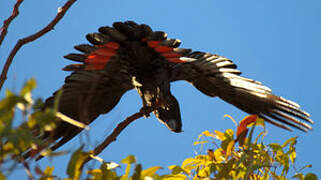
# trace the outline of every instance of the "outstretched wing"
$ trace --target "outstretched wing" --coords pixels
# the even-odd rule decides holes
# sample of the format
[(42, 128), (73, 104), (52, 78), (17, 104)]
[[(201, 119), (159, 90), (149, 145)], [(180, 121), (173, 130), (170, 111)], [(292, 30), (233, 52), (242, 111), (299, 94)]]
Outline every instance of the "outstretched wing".
[[(128, 58), (122, 53), (123, 49), (120, 44), (120, 42), (125, 40), (119, 32), (113, 30), (112, 28), (107, 31), (107, 27), (104, 27), (105, 33), (94, 33), (86, 35), (87, 39), (93, 44), (83, 44), (74, 47), (83, 53), (78, 54), (74, 53), (66, 55), (65, 58), (82, 63), (80, 64), (74, 64), (66, 66), (63, 70), (68, 71), (74, 71), (65, 79), (65, 83), (59, 91), (62, 91), (61, 95), (59, 99), (58, 111), (63, 114), (73, 119), (81, 122), (85, 124), (89, 124), (97, 118), (101, 114), (107, 113), (115, 107), (122, 96), (126, 91), (133, 88), (130, 75), (128, 74), (129, 67), (124, 58)], [(63, 121), (57, 121), (57, 126), (53, 131), (43, 134), (38, 134), (39, 138), (53, 142), (51, 149), (54, 150), (58, 148), (67, 142), (83, 130)], [(45, 101), (44, 109), (47, 107), (52, 107), (58, 94), (58, 91)], [(29, 154), (27, 152), (26, 158)]]
[(200, 52), (194, 52), (183, 56), (179, 59), (185, 62), (177, 64), (173, 69), (173, 75), (172, 80), (185, 80), (191, 83), (199, 90), (205, 94), (212, 97), (216, 96), (246, 112), (252, 114), (257, 114), (266, 121), (284, 129), (290, 130), (289, 126), (296, 128), (303, 131), (307, 131), (312, 129), (309, 124), (314, 122), (309, 118), (309, 114), (301, 109), (299, 105), (282, 97), (274, 95), (270, 89), (257, 81), (240, 76), (241, 72), (236, 69), (236, 65), (230, 60), (222, 56)]
[[(131, 88), (130, 80), (126, 74), (120, 73), (116, 73), (112, 76), (103, 71), (76, 71), (66, 78), (65, 83), (61, 89), (62, 93), (59, 99), (58, 110), (61, 113), (73, 119), (88, 125), (92, 122), (101, 114), (107, 113), (115, 107), (124, 93)], [(60, 140), (50, 148), (54, 150), (67, 142), (83, 130), (82, 129), (63, 121), (59, 121), (54, 131), (43, 135), (42, 139), (50, 138), (50, 140)], [(44, 108), (53, 106), (56, 96), (57, 98), (58, 90), (54, 95), (46, 100)]]

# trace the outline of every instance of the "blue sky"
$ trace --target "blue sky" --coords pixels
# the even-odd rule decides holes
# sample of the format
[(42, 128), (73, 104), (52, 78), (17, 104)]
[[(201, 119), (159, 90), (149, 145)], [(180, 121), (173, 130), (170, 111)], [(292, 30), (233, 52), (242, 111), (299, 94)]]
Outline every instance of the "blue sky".
[[(54, 30), (34, 42), (23, 47), (16, 56), (9, 72), (4, 88), (18, 90), (26, 79), (35, 77), (38, 83), (38, 87), (34, 92), (34, 97), (41, 97), (46, 98), (63, 84), (64, 78), (68, 74), (60, 69), (71, 62), (62, 57), (67, 54), (74, 51), (72, 46), (86, 42), (85, 37), (86, 33), (95, 32), (101, 26), (110, 25), (115, 21), (133, 20), (139, 23), (149, 24), (154, 30), (166, 31), (170, 38), (178, 38), (182, 40), (182, 47), (211, 52), (225, 56), (233, 60), (242, 72), (244, 76), (258, 80), (271, 88), (274, 93), (298, 102), (303, 108), (312, 114), (312, 118), (315, 122), (313, 131), (306, 133), (295, 131), (291, 134), (270, 125), (267, 126), (268, 130), (267, 142), (282, 142), (292, 136), (298, 136), (297, 153), (297, 167), (307, 164), (313, 164), (311, 171), (321, 176), (320, 136), (321, 137), (320, 113), (321, 101), (320, 59), (321, 55), (321, 1), (316, 0), (304, 1), (296, 0), (242, 1), (194, 0), (176, 1), (165, 0), (161, 1), (142, 0), (138, 1), (125, 0), (119, 1), (84, 1), (78, 0)], [(237, 119), (242, 119), (246, 114), (217, 98), (210, 98), (202, 94), (186, 82), (177, 82), (172, 84), (172, 91), (180, 103), (184, 132), (180, 134), (174, 134), (156, 120), (154, 116), (147, 119), (139, 119), (125, 130), (114, 143), (109, 146), (100, 156), (106, 160), (118, 162), (129, 154), (134, 154), (145, 169), (156, 164), (164, 167), (174, 164), (180, 164), (182, 160), (193, 155), (194, 151), (193, 143), (201, 132), (205, 130), (224, 130), (228, 128), (234, 128), (234, 124), (229, 120), (223, 118), (224, 114), (228, 114)], [(7, 37), (0, 48), (1, 68), (5, 59), (17, 40), (33, 33), (48, 23), (55, 15), (59, 6), (63, 5), (63, 1), (24, 1), (21, 6), (19, 17), (12, 22)], [(124, 95), (117, 107), (108, 114), (100, 117), (96, 122), (91, 125), (90, 135), (90, 143), (92, 147), (100, 142), (110, 133), (117, 123), (139, 110), (141, 106), (141, 101), (136, 91), (130, 91)], [(55, 169), (54, 173), (64, 177), (68, 157), (64, 156), (51, 161), (47, 159), (40, 161), (40, 166), (53, 165), (60, 168)], [(14, 1), (0, 1), (0, 20), (2, 21), (10, 15)], [(79, 145), (80, 138), (76, 137), (60, 150), (76, 149)], [(25, 172), (18, 170), (9, 178), (25, 177)], [(81, 138), (85, 140), (85, 133)]]

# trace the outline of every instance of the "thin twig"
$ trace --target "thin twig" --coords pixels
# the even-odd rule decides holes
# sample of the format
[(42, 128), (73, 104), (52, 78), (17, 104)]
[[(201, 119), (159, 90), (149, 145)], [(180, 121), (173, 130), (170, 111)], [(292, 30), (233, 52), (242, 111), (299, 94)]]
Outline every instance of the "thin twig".
[(4, 82), (7, 78), (7, 76), (8, 70), (12, 62), (14, 57), (19, 50), (22, 46), (37, 39), (45, 34), (51, 30), (53, 30), (55, 26), (63, 17), (67, 11), (77, 0), (68, 0), (64, 5), (63, 7), (59, 8), (59, 10), (55, 18), (45, 27), (39, 31), (27, 37), (23, 38), (19, 40), (18, 41), (10, 53), (3, 68), (0, 78), (0, 91), (2, 87), (4, 83)]
[(35, 179), (32, 174), (28, 163), (27, 162), (23, 160), (22, 164), (23, 164), (25, 170), (28, 176), (29, 180), (34, 180)]
[(0, 47), (7, 33), (8, 28), (10, 24), (19, 14), (19, 10), (20, 4), (24, 1), (22, 0), (17, 0), (14, 6), (12, 13), (8, 19), (7, 19), (3, 22), (3, 26), (0, 28), (1, 32), (0, 37)]
[[(115, 141), (118, 136), (129, 124), (142, 117), (145, 116), (155, 110), (160, 106), (156, 104), (157, 105), (155, 105), (151, 107), (146, 107), (141, 109), (140, 112), (138, 112), (128, 117), (123, 121), (117, 125), (117, 126), (109, 136), (105, 138), (105, 140), (93, 150), (93, 155), (96, 156), (100, 153), (110, 144), (114, 141)], [(82, 167), (90, 160), (93, 158), (89, 157), (83, 162)]]

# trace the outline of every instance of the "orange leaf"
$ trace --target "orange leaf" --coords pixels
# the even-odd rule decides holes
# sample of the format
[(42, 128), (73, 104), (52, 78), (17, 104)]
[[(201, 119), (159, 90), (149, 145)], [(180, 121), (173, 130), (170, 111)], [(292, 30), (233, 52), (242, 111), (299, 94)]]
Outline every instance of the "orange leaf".
[(236, 132), (237, 137), (237, 141), (239, 141), (239, 144), (242, 145), (243, 145), (244, 142), (248, 131), (248, 128), (247, 127), (252, 123), (257, 121), (258, 117), (257, 115), (251, 115), (246, 117), (242, 120), (241, 120), (237, 128), (237, 134)]
[(225, 137), (224, 133), (216, 130), (214, 131), (217, 139), (222, 141), (225, 140), (226, 137)]
[(247, 131), (247, 126), (256, 121), (258, 117), (257, 115), (251, 115), (246, 117), (242, 120), (241, 120), (237, 128), (237, 133), (236, 133), (238, 137), (242, 132), (244, 132), (246, 129)]
[(202, 134), (208, 137), (215, 137), (215, 135), (211, 133), (207, 130), (203, 132), (202, 133)]

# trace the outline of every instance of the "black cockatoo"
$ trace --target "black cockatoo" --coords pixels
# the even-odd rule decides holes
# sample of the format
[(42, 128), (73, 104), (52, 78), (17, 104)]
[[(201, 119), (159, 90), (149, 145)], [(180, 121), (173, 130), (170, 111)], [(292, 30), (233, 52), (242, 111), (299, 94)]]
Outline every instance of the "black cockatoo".
[[(272, 94), (271, 90), (257, 81), (240, 76), (241, 72), (236, 69), (236, 65), (230, 60), (219, 55), (201, 52), (183, 48), (179, 48), (180, 40), (167, 38), (167, 33), (160, 31), (154, 31), (146, 24), (137, 24), (131, 20), (126, 22), (115, 22), (112, 27), (100, 27), (99, 32), (89, 34), (85, 37), (92, 44), (83, 44), (75, 46), (75, 49), (81, 52), (80, 54), (73, 53), (65, 56), (69, 60), (81, 62), (66, 66), (63, 70), (72, 72), (65, 80), (65, 84), (61, 87), (62, 92), (58, 109), (62, 114), (86, 124), (90, 124), (101, 114), (107, 113), (115, 107), (123, 94), (132, 89), (136, 89), (143, 101), (143, 108), (158, 105), (154, 113), (158, 119), (162, 122), (173, 132), (181, 132), (182, 126), (179, 104), (175, 97), (171, 94), (170, 87), (171, 81), (186, 80), (203, 93), (211, 97), (218, 97), (225, 101), (250, 114), (256, 114), (268, 122), (285, 129), (290, 130), (289, 126), (305, 131), (311, 130), (311, 120), (308, 113), (300, 109), (299, 105), (293, 102)], [(51, 147), (53, 151), (77, 135), (82, 129), (62, 121), (57, 121), (57, 128), (52, 132), (39, 136), (45, 140), (50, 137), (54, 143)], [(57, 93), (46, 100), (44, 108), (53, 106)]]

